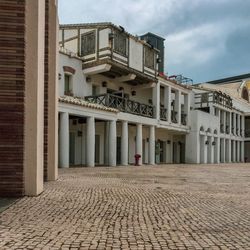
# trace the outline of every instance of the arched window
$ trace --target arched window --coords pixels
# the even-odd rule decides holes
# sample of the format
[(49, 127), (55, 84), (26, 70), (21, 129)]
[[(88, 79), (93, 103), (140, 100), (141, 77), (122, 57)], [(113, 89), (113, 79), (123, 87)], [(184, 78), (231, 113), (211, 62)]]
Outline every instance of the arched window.
[(246, 87), (245, 86), (242, 90), (242, 98), (248, 101), (249, 101), (249, 95), (248, 91)]

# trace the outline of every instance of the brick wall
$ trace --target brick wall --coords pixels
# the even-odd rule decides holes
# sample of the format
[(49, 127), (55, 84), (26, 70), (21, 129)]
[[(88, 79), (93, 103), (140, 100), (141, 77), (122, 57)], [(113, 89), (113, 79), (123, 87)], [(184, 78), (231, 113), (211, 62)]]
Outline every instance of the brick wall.
[(23, 151), (24, 145), (24, 106), (25, 76), (25, 50), (25, 0), (1, 0), (0, 3), (0, 196), (20, 196), (24, 194), (23, 169), (23, 159), (24, 155)]

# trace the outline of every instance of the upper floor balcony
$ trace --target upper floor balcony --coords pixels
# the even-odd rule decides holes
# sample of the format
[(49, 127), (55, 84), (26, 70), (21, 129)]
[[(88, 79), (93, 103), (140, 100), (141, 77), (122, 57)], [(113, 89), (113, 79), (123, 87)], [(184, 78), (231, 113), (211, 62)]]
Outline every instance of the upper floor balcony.
[(114, 25), (110, 23), (98, 23), (94, 24), (64, 25), (60, 26), (60, 45), (65, 48), (77, 54), (83, 61), (83, 71), (85, 75), (90, 75), (101, 74), (115, 80), (133, 85), (145, 84), (149, 83), (156, 82), (156, 79), (159, 60), (158, 55), (158, 51), (150, 45), (136, 37), (126, 32), (123, 27)]
[(206, 108), (210, 106), (210, 104), (214, 104), (231, 109), (232, 109), (233, 106), (232, 99), (231, 97), (221, 92), (217, 91), (209, 91), (211, 92), (205, 91), (207, 92), (203, 92), (197, 93), (195, 95), (195, 108), (200, 108), (198, 109), (205, 108)]
[(89, 102), (102, 105), (110, 108), (114, 108), (119, 110), (119, 111), (142, 116), (150, 118), (155, 118), (155, 107), (152, 105), (145, 104), (123, 97), (113, 94), (112, 94), (106, 93), (108, 94), (104, 94), (89, 96), (85, 96), (85, 100)]

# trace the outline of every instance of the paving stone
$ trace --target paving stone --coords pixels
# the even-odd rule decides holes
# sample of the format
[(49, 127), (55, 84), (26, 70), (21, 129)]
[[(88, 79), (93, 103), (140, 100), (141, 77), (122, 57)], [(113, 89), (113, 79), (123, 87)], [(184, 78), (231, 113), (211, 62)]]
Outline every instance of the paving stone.
[(19, 200), (0, 214), (0, 249), (55, 249), (108, 249), (112, 250), (119, 249), (190, 249), (250, 249), (250, 166), (246, 164), (226, 164), (224, 165), (173, 165), (106, 168), (108, 167), (60, 169), (59, 181), (45, 183), (45, 190), (39, 197), (26, 197)]

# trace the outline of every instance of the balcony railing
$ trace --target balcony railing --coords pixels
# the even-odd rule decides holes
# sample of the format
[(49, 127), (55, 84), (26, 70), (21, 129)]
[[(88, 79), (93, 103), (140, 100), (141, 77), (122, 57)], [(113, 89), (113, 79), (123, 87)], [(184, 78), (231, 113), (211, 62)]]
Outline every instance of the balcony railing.
[(173, 110), (171, 112), (171, 120), (173, 123), (177, 123), (177, 118), (176, 115), (177, 117), (177, 112)]
[(85, 100), (89, 102), (99, 104), (108, 107), (117, 109), (123, 112), (129, 113), (146, 117), (153, 118), (155, 117), (155, 110), (154, 106), (140, 103), (132, 100), (115, 95), (111, 94), (100, 94), (102, 95), (89, 96), (85, 97)]
[(167, 109), (165, 108), (160, 108), (160, 119), (164, 121), (167, 121)]
[(181, 124), (183, 125), (187, 125), (187, 120), (186, 122), (187, 114), (182, 113), (181, 116)]

